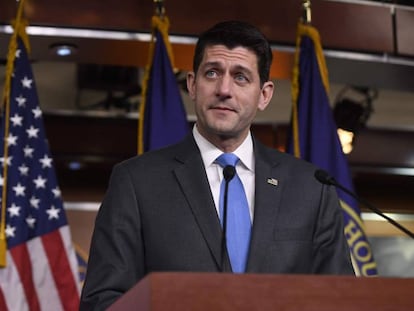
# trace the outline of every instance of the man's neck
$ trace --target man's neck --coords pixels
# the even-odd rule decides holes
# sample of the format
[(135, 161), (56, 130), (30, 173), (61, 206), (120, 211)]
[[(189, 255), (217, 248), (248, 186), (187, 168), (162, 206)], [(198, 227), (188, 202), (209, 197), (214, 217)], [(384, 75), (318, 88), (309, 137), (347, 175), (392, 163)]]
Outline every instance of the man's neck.
[(219, 149), (225, 153), (233, 152), (234, 151), (244, 142), (246, 138), (249, 134), (248, 130), (244, 135), (234, 136), (220, 135), (216, 134), (210, 135), (201, 131), (200, 132), (200, 128), (197, 128), (197, 129), (201, 136), (202, 136), (208, 141)]

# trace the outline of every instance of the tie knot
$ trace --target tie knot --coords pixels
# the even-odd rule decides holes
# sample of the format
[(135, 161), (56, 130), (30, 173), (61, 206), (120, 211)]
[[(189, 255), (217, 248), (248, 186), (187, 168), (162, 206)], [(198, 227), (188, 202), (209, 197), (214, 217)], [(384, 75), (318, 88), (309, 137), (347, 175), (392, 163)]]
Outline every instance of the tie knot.
[(222, 167), (224, 167), (228, 165), (235, 166), (239, 160), (239, 159), (235, 154), (231, 153), (222, 153), (216, 160), (216, 162)]

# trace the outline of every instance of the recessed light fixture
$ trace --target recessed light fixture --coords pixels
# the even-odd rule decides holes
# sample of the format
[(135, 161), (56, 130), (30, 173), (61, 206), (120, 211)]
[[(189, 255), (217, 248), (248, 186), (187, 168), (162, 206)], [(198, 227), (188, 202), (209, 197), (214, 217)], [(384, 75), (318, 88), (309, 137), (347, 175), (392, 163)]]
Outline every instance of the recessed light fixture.
[(72, 161), (68, 163), (67, 166), (70, 169), (68, 170), (77, 171), (83, 168), (83, 164), (80, 162), (76, 161)]
[(50, 46), (50, 49), (54, 55), (56, 55), (60, 57), (66, 57), (74, 55), (77, 51), (77, 46), (73, 44), (63, 43), (58, 43)]

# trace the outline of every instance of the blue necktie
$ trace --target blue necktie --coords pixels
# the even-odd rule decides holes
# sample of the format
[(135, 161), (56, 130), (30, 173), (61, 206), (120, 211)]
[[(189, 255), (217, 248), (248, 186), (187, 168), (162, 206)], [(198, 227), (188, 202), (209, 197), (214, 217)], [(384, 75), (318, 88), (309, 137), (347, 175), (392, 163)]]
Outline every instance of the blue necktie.
[[(226, 239), (227, 248), (233, 272), (237, 273), (241, 273), (245, 272), (247, 260), (250, 241), (251, 225), (249, 210), (245, 191), (242, 183), (239, 177), (236, 173), (229, 183), (228, 188), (227, 204)], [(215, 160), (223, 168), (229, 165), (235, 167), (239, 159), (237, 156), (231, 153), (224, 153)], [(221, 184), (219, 210), (221, 222), (223, 222), (223, 212), (225, 185), (226, 181), (223, 179)]]

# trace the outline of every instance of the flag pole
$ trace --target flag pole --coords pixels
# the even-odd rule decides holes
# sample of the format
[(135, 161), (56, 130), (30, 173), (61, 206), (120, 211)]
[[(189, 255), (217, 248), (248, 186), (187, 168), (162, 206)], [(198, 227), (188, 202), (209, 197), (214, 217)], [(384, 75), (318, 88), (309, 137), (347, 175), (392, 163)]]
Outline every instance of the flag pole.
[(315, 48), (321, 76), (322, 82), (325, 88), (327, 94), (329, 94), (330, 86), (329, 87), (328, 73), (325, 59), (323, 55), (323, 51), (320, 42), (320, 37), (318, 32), (311, 24), (311, 0), (302, 0), (302, 15), (298, 24), (298, 27), (296, 41), (296, 49), (294, 59), (294, 67), (292, 77), (292, 85), (291, 89), (293, 106), (292, 107), (292, 124), (293, 146), (293, 154), (300, 159), (301, 155), (301, 152), (299, 144), (300, 140), (298, 126), (298, 109), (297, 105), (299, 93), (299, 67), (300, 49), (301, 39), (303, 35), (310, 37), (315, 44)]
[(146, 104), (147, 88), (149, 78), (151, 69), (151, 65), (153, 60), (154, 45), (154, 41), (156, 25), (155, 19), (161, 20), (165, 13), (165, 8), (162, 0), (153, 0), (155, 7), (155, 12), (152, 18), (151, 27), (151, 39), (149, 44), (148, 55), (148, 59), (143, 78), (141, 97), (141, 101), (139, 109), (138, 130), (138, 135), (137, 150), (138, 156), (144, 152), (144, 121)]
[(142, 84), (141, 101), (139, 110), (138, 129), (138, 137), (137, 150), (138, 156), (144, 152), (144, 121), (146, 105), (147, 87), (154, 55), (155, 41), (155, 33), (157, 29), (160, 32), (164, 40), (171, 64), (174, 69), (172, 48), (169, 42), (168, 34), (170, 25), (168, 17), (165, 14), (164, 0), (153, 0), (155, 5), (155, 12), (152, 18), (151, 27), (151, 40), (149, 46), (148, 61), (146, 66)]
[(299, 131), (298, 118), (298, 109), (297, 105), (299, 93), (299, 65), (300, 43), (302, 32), (303, 26), (311, 24), (311, 0), (302, 0), (302, 13), (301, 17), (299, 21), (297, 34), (296, 41), (296, 46), (294, 60), (294, 64), (292, 78), (291, 97), (292, 95), (292, 125), (293, 147), (293, 155), (298, 158), (301, 158), (300, 143)]
[(4, 112), (4, 123), (5, 127), (4, 136), (4, 152), (3, 156), (4, 160), (3, 165), (3, 181), (0, 223), (0, 268), (3, 268), (7, 266), (6, 254), (7, 250), (6, 225), (6, 215), (7, 191), (8, 182), (7, 184), (8, 167), (7, 163), (8, 159), (8, 142), (7, 138), (9, 134), (10, 100), (11, 82), (14, 66), (14, 62), (16, 57), (17, 45), (17, 37), (21, 27), (24, 3), (24, 0), (20, 0), (18, 7), (16, 19), (14, 22), (14, 31), (10, 40), (7, 58), (5, 83), (3, 93), (2, 103)]

